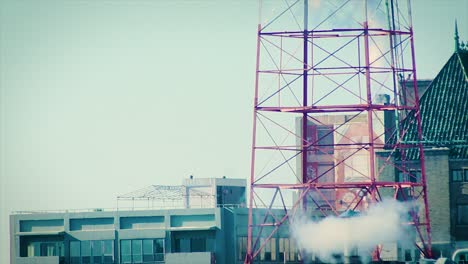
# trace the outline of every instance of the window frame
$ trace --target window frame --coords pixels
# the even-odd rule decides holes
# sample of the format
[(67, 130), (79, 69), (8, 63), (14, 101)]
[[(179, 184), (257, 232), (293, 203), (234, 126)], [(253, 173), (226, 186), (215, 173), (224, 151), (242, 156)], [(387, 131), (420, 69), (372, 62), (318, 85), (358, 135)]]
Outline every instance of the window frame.
[[(165, 244), (165, 238), (154, 238), (152, 239), (124, 239), (120, 240), (120, 259), (121, 263), (156, 263), (165, 261), (165, 251), (166, 253)], [(145, 255), (147, 258), (150, 254), (145, 254), (145, 244), (149, 242), (146, 241), (151, 241), (151, 255), (152, 260), (145, 260)], [(130, 254), (123, 254), (122, 245), (127, 242), (129, 245)], [(134, 254), (134, 244), (140, 242), (140, 254)], [(162, 248), (162, 252), (156, 252), (156, 246), (158, 243), (157, 241), (161, 242)], [(124, 260), (124, 256), (129, 257), (129, 260)], [(139, 256), (142, 258), (135, 259), (135, 256)]]
[[(68, 245), (69, 253), (68, 259), (71, 264), (93, 263), (98, 264), (104, 264), (115, 263), (115, 258), (114, 245), (115, 241), (112, 239), (104, 239), (102, 240), (76, 240), (70, 241)], [(89, 255), (83, 256), (83, 245), (87, 245), (85, 244), (89, 244)], [(73, 251), (77, 251), (77, 255), (72, 253), (72, 248), (75, 244), (77, 246)], [(82, 257), (89, 258), (89, 262), (84, 261)], [(107, 248), (110, 244), (110, 252), (106, 251)], [(101, 253), (99, 255), (95, 255), (97, 251)], [(110, 262), (106, 260), (110, 258)]]
[[(456, 214), (457, 212), (456, 223), (457, 225), (468, 226), (468, 204), (457, 204), (457, 209)], [(464, 213), (460, 213), (463, 209)]]

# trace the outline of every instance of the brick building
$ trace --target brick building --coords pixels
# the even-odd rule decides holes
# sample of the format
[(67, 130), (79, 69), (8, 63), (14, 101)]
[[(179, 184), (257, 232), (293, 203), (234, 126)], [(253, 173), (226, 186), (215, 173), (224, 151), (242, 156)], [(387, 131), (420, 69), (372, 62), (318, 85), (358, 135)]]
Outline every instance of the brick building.
[(425, 154), (428, 191), (428, 195), (432, 225), (432, 235), (435, 254), (442, 254), (446, 256), (450, 252), (457, 248), (468, 248), (468, 49), (458, 43), (458, 36), (456, 32), (456, 50), (429, 86), (420, 101), (424, 141), (426, 148)]

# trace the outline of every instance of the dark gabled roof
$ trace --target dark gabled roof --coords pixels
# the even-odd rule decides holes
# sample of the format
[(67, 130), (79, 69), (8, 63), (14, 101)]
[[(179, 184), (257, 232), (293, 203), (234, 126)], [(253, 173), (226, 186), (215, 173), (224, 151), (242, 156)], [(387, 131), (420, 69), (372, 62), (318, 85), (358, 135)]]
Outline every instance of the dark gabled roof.
[[(449, 147), (450, 151), (449, 157), (456, 159), (468, 159), (468, 57), (468, 51), (460, 50), (454, 53), (429, 86), (426, 92), (420, 99), (420, 106), (422, 123), (423, 141), (427, 147), (434, 146), (444, 146)], [(414, 113), (410, 113), (404, 123), (404, 126), (410, 124), (413, 126), (409, 130), (404, 140), (413, 141), (417, 139), (417, 135), (414, 123)], [(408, 155), (410, 159), (419, 159), (419, 154), (415, 151), (409, 151)]]

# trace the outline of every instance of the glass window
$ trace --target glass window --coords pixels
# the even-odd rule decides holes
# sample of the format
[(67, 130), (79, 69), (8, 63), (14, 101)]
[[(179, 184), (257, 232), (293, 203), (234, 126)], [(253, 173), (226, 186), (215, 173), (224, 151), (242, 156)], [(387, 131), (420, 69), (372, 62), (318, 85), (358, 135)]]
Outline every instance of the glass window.
[(155, 249), (154, 252), (157, 253), (164, 253), (164, 239), (157, 239), (154, 241), (154, 245)]
[(154, 240), (154, 259), (157, 261), (164, 261), (164, 239), (158, 239)]
[[(263, 261), (265, 260), (265, 253), (268, 248), (268, 244), (266, 244), (265, 247), (262, 248), (259, 255), (260, 255), (260, 260)], [(262, 246), (265, 242), (265, 239), (264, 238), (260, 238), (260, 243)]]
[(34, 256), (40, 256), (41, 251), (40, 248), (41, 243), (39, 242), (33, 242), (34, 252)]
[(276, 255), (277, 251), (276, 238), (272, 238), (270, 239), (271, 247), (271, 257), (272, 261), (276, 261)]
[(294, 261), (298, 258), (296, 258), (297, 255), (296, 248), (295, 244), (293, 240), (289, 240), (290, 244), (289, 246), (290, 250), (289, 252), (290, 256), (289, 257), (289, 261)]
[(70, 262), (73, 263), (71, 264), (80, 263), (80, 255), (81, 257), (80, 248), (80, 241), (70, 241)]
[(177, 238), (175, 241), (175, 252), (190, 252), (191, 248), (191, 240), (188, 238)]
[(131, 240), (122, 240), (121, 243), (121, 262), (124, 263), (130, 263), (132, 262), (131, 253)]
[(238, 260), (244, 260), (246, 254), (247, 244), (247, 237), (239, 237), (237, 238), (238, 246)]
[(82, 263), (85, 264), (91, 263), (91, 245), (90, 241), (81, 241), (81, 255)]
[[(265, 245), (265, 260), (270, 261), (272, 260), (271, 243), (271, 240), (268, 240)], [(263, 243), (265, 243), (264, 241)]]
[(207, 238), (206, 241), (206, 251), (209, 252), (215, 252), (215, 250), (216, 242), (214, 238)]
[(64, 257), (65, 255), (65, 246), (63, 241), (59, 241), (61, 242), (57, 242), (57, 249), (59, 256)]
[(334, 132), (333, 126), (327, 126), (323, 125), (325, 126), (317, 126), (317, 137), (318, 145), (320, 145), (319, 149), (316, 153), (323, 154), (332, 154), (334, 153), (333, 144), (334, 141), (333, 136), (333, 130)]
[(55, 243), (41, 243), (40, 251), (41, 250), (40, 256), (57, 256), (56, 245)]
[(290, 246), (290, 242), (289, 238), (279, 238), (278, 241), (278, 252), (279, 260), (282, 261), (294, 261), (294, 253), (296, 252), (291, 251)]
[(132, 259), (134, 263), (141, 263), (142, 261), (142, 240), (132, 240), (131, 253), (132, 251)]
[(113, 247), (114, 245), (114, 241), (112, 240), (104, 240), (103, 243), (103, 247), (104, 263), (113, 263), (114, 261), (114, 251)]
[(410, 176), (410, 182), (417, 183), (421, 182), (421, 176), (422, 174), (420, 170), (414, 170), (410, 171), (410, 173), (409, 178)]
[(190, 243), (191, 252), (206, 252), (206, 238), (191, 238)]
[[(70, 263), (74, 264), (89, 263), (99, 264), (104, 263), (114, 263), (113, 247), (114, 240), (94, 240), (90, 241), (70, 241)], [(57, 250), (60, 252), (63, 252), (63, 243), (59, 242), (57, 245)]]
[(219, 205), (223, 205), (224, 203), (224, 196), (223, 187), (225, 186), (217, 186), (216, 194), (217, 196), (217, 204)]
[(401, 172), (403, 171), (398, 171), (397, 182), (406, 182), (407, 180), (407, 173)]
[(412, 261), (411, 251), (412, 250), (409, 249), (405, 250), (405, 261)]
[(270, 238), (270, 240), (266, 242), (265, 246), (264, 259), (264, 260), (269, 261), (276, 261), (276, 238)]
[[(121, 263), (155, 263), (155, 261), (164, 261), (164, 239), (134, 239), (132, 240), (121, 240)], [(110, 253), (113, 245), (109, 243), (104, 245), (105, 257), (109, 254), (109, 258), (105, 258), (105, 263), (112, 263), (113, 258)]]
[(92, 241), (92, 251), (93, 259), (94, 263), (102, 263), (102, 257), (103, 253), (102, 242), (101, 240), (95, 240), (97, 241)]
[(285, 239), (283, 238), (279, 238), (278, 241), (278, 245), (279, 259), (280, 261), (284, 261), (285, 259), (285, 253), (284, 255), (285, 249), (284, 241)]
[(419, 170), (410, 170), (403, 172), (404, 171), (399, 171), (398, 173), (398, 177), (397, 181), (400, 182), (409, 182), (416, 183), (421, 182), (421, 171)]
[(417, 249), (415, 249), (414, 252), (414, 261), (417, 262), (421, 259), (420, 258), (421, 252)]
[(64, 256), (64, 251), (63, 242), (61, 241), (52, 241), (48, 242), (42, 241), (28, 241), (25, 246), (26, 250), (21, 252), (21, 257), (46, 256)]
[(143, 240), (143, 261), (145, 262), (150, 261), (154, 261), (153, 242), (153, 240)]
[(468, 225), (468, 205), (458, 205), (457, 208), (457, 224), (462, 225)]
[(453, 170), (451, 171), (452, 177), (452, 182), (458, 182), (463, 181), (463, 170), (459, 169), (455, 169), (457, 170)]

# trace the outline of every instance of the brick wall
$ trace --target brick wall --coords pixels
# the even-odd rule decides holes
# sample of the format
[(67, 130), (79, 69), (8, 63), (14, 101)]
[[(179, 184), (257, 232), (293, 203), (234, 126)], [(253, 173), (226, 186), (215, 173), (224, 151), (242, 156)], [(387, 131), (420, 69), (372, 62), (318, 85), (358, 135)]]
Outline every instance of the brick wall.
[(429, 210), (431, 221), (432, 239), (434, 246), (447, 243), (450, 243), (450, 205), (449, 182), (449, 161), (448, 156), (449, 152), (449, 148), (438, 148), (436, 149), (431, 149), (425, 150), (425, 163), (427, 182), (428, 199), (429, 205)]

